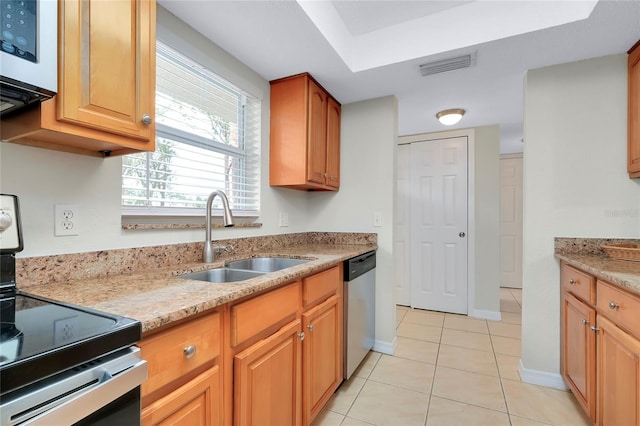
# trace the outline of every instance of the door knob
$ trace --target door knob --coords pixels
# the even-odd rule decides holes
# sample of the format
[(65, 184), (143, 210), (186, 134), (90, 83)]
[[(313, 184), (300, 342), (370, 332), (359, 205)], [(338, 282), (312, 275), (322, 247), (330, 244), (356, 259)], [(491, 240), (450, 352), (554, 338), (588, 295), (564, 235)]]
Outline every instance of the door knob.
[(465, 232), (460, 232), (459, 235), (460, 238), (464, 238), (466, 236)]
[(146, 125), (148, 125), (152, 123), (152, 117), (150, 115), (146, 114), (145, 113), (142, 117), (142, 122)]

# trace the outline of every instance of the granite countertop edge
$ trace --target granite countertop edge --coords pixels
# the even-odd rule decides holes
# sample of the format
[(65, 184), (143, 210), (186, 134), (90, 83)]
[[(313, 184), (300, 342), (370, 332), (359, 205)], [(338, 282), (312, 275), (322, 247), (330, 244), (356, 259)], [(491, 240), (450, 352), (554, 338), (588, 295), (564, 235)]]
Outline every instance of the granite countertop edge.
[(555, 255), (556, 258), (593, 275), (598, 278), (614, 284), (640, 296), (640, 262), (613, 259), (606, 256), (595, 254), (569, 253), (556, 252)]
[[(225, 304), (327, 269), (346, 260), (378, 248), (375, 244), (340, 245), (326, 244), (309, 244), (282, 249), (239, 255), (234, 258), (207, 264), (201, 263), (190, 263), (159, 270), (60, 282), (31, 286), (22, 290), (22, 293), (135, 319), (141, 322), (143, 336), (177, 321), (181, 321)], [(200, 271), (224, 266), (225, 261), (261, 256), (302, 258), (310, 260), (299, 265), (259, 276), (248, 280), (232, 283), (211, 283), (181, 278), (181, 274)]]

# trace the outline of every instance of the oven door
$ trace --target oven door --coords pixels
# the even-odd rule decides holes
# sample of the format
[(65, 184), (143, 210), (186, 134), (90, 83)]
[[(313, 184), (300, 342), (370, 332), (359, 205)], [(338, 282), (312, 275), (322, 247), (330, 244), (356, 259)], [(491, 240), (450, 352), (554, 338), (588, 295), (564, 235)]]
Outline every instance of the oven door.
[(147, 368), (146, 361), (140, 359), (140, 349), (132, 347), (103, 358), (96, 359), (21, 390), (19, 395), (13, 395), (3, 400), (0, 406), (2, 425), (12, 425), (95, 424), (113, 425), (117, 424), (140, 425), (140, 385), (147, 377)]

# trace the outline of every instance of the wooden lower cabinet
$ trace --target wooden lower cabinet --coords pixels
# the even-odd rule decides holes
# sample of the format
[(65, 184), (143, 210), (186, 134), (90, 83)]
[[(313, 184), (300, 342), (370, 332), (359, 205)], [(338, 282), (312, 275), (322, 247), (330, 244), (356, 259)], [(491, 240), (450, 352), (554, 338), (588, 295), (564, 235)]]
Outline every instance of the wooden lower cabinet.
[(585, 272), (561, 263), (562, 296), (561, 311), (561, 371), (570, 389), (593, 423), (599, 426), (640, 426), (640, 297), (636, 294), (625, 290), (621, 287), (599, 279)]
[(596, 334), (590, 327), (595, 324), (596, 310), (582, 302), (570, 293), (564, 292), (562, 303), (562, 322), (563, 349), (562, 354), (563, 376), (580, 404), (591, 420), (595, 423), (596, 413)]
[(340, 341), (342, 322), (341, 324), (339, 309), (342, 309), (338, 296), (334, 295), (324, 302), (303, 314), (303, 328), (305, 332), (305, 338), (303, 342), (303, 358), (304, 378), (303, 399), (304, 413), (303, 411), (304, 424), (310, 424), (320, 411), (342, 381), (342, 346)]
[(142, 425), (190, 425), (217, 426), (222, 424), (219, 408), (221, 399), (220, 388), (220, 368), (215, 366), (176, 390), (154, 402), (142, 411)]
[(254, 344), (234, 357), (234, 424), (245, 426), (271, 425), (275, 426), (296, 425), (301, 424), (301, 349), (302, 337), (300, 320), (296, 319), (271, 336)]
[(613, 323), (602, 316), (598, 316), (598, 342), (597, 367), (599, 388), (598, 401), (597, 424), (605, 426), (629, 425), (640, 426), (640, 341), (619, 328)]
[(338, 265), (294, 282), (232, 304), (229, 310), (230, 316), (228, 320), (230, 353), (226, 358), (233, 367), (225, 391), (233, 395), (232, 401), (227, 404), (228, 409), (233, 412), (232, 424), (239, 426), (256, 425), (309, 425), (325, 405), (342, 381), (343, 371), (342, 266)]
[(188, 426), (199, 425), (223, 425), (222, 372), (222, 310), (217, 310), (208, 314), (144, 338), (139, 344), (142, 354), (148, 365), (148, 378), (142, 385), (142, 424), (146, 426), (167, 424)]
[(148, 378), (142, 385), (142, 425), (185, 425), (289, 426), (310, 425), (343, 380), (343, 342), (342, 266), (338, 265), (304, 278), (219, 307), (197, 318), (144, 337), (139, 344), (143, 357), (148, 363)]

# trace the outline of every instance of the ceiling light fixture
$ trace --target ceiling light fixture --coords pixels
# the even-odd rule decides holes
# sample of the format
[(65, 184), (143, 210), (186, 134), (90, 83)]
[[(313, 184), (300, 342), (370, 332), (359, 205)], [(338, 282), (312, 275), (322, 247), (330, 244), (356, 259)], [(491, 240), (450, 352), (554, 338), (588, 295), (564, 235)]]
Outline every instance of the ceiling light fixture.
[(435, 117), (444, 125), (449, 125), (447, 126), (453, 125), (459, 122), (465, 113), (465, 109), (449, 109), (438, 112)]

